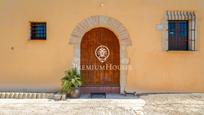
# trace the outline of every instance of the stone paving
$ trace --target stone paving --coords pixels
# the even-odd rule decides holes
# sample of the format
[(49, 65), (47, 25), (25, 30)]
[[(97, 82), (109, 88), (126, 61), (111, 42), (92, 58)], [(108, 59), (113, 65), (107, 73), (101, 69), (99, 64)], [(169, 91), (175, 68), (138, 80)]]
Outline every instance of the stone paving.
[(90, 99), (88, 95), (84, 95), (79, 99), (68, 99), (64, 101), (57, 101), (46, 99), (0, 99), (0, 115), (45, 115), (43, 114), (52, 115), (108, 115), (204, 115), (204, 94), (198, 93), (192, 94), (156, 94), (140, 95), (138, 98), (134, 96), (115, 95), (109, 94), (107, 96), (108, 99)]
[(204, 94), (195, 93), (193, 94), (158, 94), (144, 95), (139, 97), (145, 101), (144, 112), (145, 115), (204, 115)]
[(0, 99), (0, 115), (42, 115), (46, 114), (49, 115), (143, 115), (142, 109), (145, 103), (143, 100), (139, 99), (68, 99), (65, 101), (57, 101), (45, 99)]

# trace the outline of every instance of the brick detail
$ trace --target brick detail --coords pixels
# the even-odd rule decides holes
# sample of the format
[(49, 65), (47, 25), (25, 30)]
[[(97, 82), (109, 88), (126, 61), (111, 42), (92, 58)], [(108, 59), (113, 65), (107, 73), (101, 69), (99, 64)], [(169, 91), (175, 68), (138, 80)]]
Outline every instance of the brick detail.
[(117, 93), (115, 94), (120, 93), (120, 87), (82, 87), (80, 88), (81, 92), (82, 93), (86, 93), (84, 94), (89, 93), (94, 93), (92, 92), (96, 93), (94, 92), (101, 93)]
[(16, 92), (0, 92), (0, 99), (3, 98), (8, 98), (12, 99), (10, 98), (15, 99), (46, 99), (54, 95), (53, 93), (30, 93)]

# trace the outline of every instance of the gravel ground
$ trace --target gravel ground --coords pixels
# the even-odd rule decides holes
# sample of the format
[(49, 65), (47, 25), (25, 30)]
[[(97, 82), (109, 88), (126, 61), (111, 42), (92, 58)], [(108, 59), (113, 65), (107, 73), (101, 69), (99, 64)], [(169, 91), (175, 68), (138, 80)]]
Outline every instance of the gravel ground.
[(145, 115), (204, 115), (204, 94), (200, 94), (196, 93), (198, 94), (158, 94), (144, 95), (139, 97), (145, 101), (144, 112)]

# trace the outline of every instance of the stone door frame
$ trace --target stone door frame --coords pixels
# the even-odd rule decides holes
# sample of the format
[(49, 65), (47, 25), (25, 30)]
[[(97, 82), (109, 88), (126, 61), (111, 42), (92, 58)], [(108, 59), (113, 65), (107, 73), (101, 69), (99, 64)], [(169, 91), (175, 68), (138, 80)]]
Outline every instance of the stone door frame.
[[(80, 48), (81, 40), (83, 37), (85, 33), (94, 28), (101, 27), (103, 27), (113, 31), (119, 40), (120, 46), (120, 67), (128, 67), (129, 61), (129, 59), (127, 53), (127, 47), (131, 45), (131, 40), (129, 36), (129, 34), (127, 30), (123, 25), (122, 23), (121, 23), (117, 20), (111, 17), (105, 16), (92, 16), (83, 20), (79, 23), (77, 25), (72, 32), (69, 40), (70, 41), (68, 42), (74, 46), (74, 53), (73, 58), (72, 65), (77, 66), (75, 65), (80, 66)], [(120, 72), (120, 93), (122, 93), (122, 95), (125, 91), (127, 76), (127, 69), (121, 69)], [(78, 69), (78, 72), (80, 72), (80, 68), (76, 68)]]

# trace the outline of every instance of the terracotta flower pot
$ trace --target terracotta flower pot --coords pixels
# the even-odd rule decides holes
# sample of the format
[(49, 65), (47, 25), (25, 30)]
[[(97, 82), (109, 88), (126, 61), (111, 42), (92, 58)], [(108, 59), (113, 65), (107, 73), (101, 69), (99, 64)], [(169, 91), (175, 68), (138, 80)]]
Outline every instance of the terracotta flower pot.
[(70, 93), (70, 97), (73, 98), (79, 98), (80, 96), (80, 89), (78, 88), (74, 88)]

